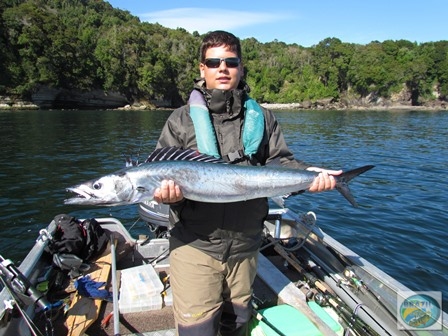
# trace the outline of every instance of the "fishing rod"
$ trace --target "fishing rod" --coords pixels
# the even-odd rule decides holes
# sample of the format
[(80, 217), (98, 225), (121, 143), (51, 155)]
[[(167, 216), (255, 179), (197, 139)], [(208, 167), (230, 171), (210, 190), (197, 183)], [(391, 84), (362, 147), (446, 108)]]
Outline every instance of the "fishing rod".
[[(0, 275), (1, 281), (7, 290), (16, 306), (33, 335), (42, 335), (42, 334), (28, 315), (23, 309), (20, 304), (26, 301), (36, 305), (40, 307), (50, 325), (52, 333), (55, 331), (52, 325), (51, 318), (47, 315), (54, 309), (62, 306), (62, 302), (50, 303), (42, 292), (35, 288), (25, 275), (17, 268), (11, 260), (3, 258), (0, 254)], [(48, 336), (48, 326), (46, 323), (46, 330)], [(9, 308), (12, 309), (13, 307), (11, 303)]]
[(274, 250), (288, 262), (293, 267), (300, 273), (304, 275), (308, 283), (322, 293), (324, 299), (315, 302), (321, 305), (327, 303), (331, 304), (335, 310), (339, 313), (339, 315), (352, 329), (356, 329), (356, 333), (360, 335), (380, 335), (367, 323), (360, 318), (356, 318), (355, 311), (357, 314), (359, 307), (352, 312), (350, 308), (346, 303), (339, 299), (335, 291), (325, 283), (323, 283), (314, 275), (303, 268), (300, 262), (294, 254), (284, 249), (276, 239), (269, 235), (266, 237), (271, 242), (273, 242)]
[(19, 304), (20, 300), (14, 290), (8, 282), (4, 278), (2, 273), (0, 273), (0, 278), (1, 282), (11, 297), (11, 300), (7, 301), (4, 301), (6, 311), (11, 310), (14, 308), (13, 304), (18, 310), (33, 336), (44, 336), (37, 327), (32, 320)]
[[(358, 290), (360, 294), (364, 295), (368, 294), (373, 295), (358, 279), (350, 278), (351, 283), (348, 285), (341, 280), (342, 278), (333, 272), (329, 266), (313, 253), (312, 258), (317, 259), (318, 266), (311, 261), (309, 261), (310, 267), (316, 275), (322, 279), (336, 294), (334, 297), (341, 306), (345, 307), (347, 311), (351, 310), (365, 322), (367, 326), (373, 330), (379, 335), (396, 336), (404, 334), (410, 334), (405, 331), (401, 332), (397, 332), (394, 316), (386, 309), (388, 315), (391, 319), (389, 320), (379, 317), (370, 306), (364, 305), (360, 297), (353, 291), (347, 289), (348, 286), (352, 286)], [(321, 267), (325, 269), (327, 273), (322, 270)], [(376, 299), (374, 302), (378, 299), (374, 296), (372, 297)]]
[(353, 311), (349, 310), (343, 302), (344, 301), (338, 300), (336, 301), (335, 297), (330, 296), (327, 293), (317, 292), (314, 299), (319, 306), (323, 306), (330, 305), (336, 311), (338, 315), (345, 324), (348, 329), (360, 336), (364, 336), (368, 335), (375, 336), (380, 335), (376, 332), (365, 323), (357, 317), (358, 310), (361, 308), (362, 304), (359, 304)]
[(26, 298), (30, 299), (33, 303), (38, 305), (43, 311), (47, 311), (53, 308), (53, 306), (47, 299), (44, 294), (35, 288), (28, 279), (14, 264), (11, 260), (5, 259), (0, 255), (0, 273), (4, 279), (6, 283), (8, 283), (15, 293), (21, 294)]

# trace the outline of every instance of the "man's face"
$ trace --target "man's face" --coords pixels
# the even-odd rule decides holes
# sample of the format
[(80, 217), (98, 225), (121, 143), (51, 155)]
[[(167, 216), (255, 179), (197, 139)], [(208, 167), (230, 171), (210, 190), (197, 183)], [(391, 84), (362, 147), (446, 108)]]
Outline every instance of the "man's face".
[[(225, 61), (221, 61), (218, 67), (210, 67), (203, 63), (200, 63), (200, 74), (205, 80), (207, 89), (212, 89), (231, 90), (237, 88), (243, 73), (243, 67), (241, 62), (235, 67), (230, 67)], [(205, 56), (206, 59), (213, 58), (238, 58), (237, 54), (228, 50), (227, 46), (220, 46), (207, 49)]]

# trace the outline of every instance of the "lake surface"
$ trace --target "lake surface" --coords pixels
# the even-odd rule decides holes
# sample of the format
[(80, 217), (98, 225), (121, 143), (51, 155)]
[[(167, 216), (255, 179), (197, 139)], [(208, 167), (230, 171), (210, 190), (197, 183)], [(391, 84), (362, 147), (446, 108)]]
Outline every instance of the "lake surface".
[[(276, 114), (290, 148), (298, 158), (314, 165), (345, 170), (372, 163), (376, 167), (352, 181), (351, 189), (360, 207), (355, 209), (336, 191), (317, 194), (306, 193), (287, 199), (286, 205), (299, 212), (314, 211), (323, 230), (410, 288), (417, 291), (443, 291), (444, 311), (448, 308), (448, 221), (446, 212), (448, 201), (448, 111), (278, 111)], [(4, 111), (0, 112), (0, 137), (2, 154), (0, 158), (0, 254), (19, 264), (34, 243), (38, 230), (46, 226), (56, 214), (68, 213), (81, 218), (113, 216), (121, 220), (132, 234), (148, 233), (144, 223), (138, 220), (136, 206), (103, 207), (64, 206), (65, 187), (120, 169), (124, 166), (124, 154), (133, 154), (143, 159), (153, 150), (162, 127), (170, 111)]]

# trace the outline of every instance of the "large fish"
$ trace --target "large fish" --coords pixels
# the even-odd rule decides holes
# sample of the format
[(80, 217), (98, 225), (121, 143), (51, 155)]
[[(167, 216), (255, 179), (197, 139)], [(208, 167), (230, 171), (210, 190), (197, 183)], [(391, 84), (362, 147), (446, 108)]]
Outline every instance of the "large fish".
[[(221, 160), (190, 149), (184, 150), (173, 147), (159, 149), (153, 152), (144, 163), (137, 166), (125, 168), (114, 173), (66, 189), (78, 196), (66, 199), (64, 204), (91, 205), (106, 205), (111, 206), (138, 203), (152, 199), (156, 188), (160, 187), (161, 181), (165, 179), (173, 180), (181, 189), (185, 198), (197, 201), (217, 203), (233, 202), (264, 197), (279, 197), (306, 190), (311, 186), (314, 180), (319, 173), (310, 171), (276, 166), (242, 166), (225, 163)], [(337, 182), (336, 187), (352, 205), (357, 206), (347, 184), (352, 179), (375, 166), (369, 165), (334, 176)]]

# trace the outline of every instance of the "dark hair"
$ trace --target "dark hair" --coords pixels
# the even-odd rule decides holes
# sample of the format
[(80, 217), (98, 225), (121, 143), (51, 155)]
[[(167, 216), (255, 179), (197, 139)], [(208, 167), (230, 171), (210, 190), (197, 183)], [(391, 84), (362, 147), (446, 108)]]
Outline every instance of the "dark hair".
[(238, 58), (242, 59), (242, 56), (240, 40), (234, 35), (228, 32), (219, 30), (217, 31), (213, 31), (206, 34), (203, 39), (200, 49), (200, 61), (204, 63), (205, 59), (206, 51), (210, 48), (222, 46), (226, 46), (231, 51), (237, 54)]

